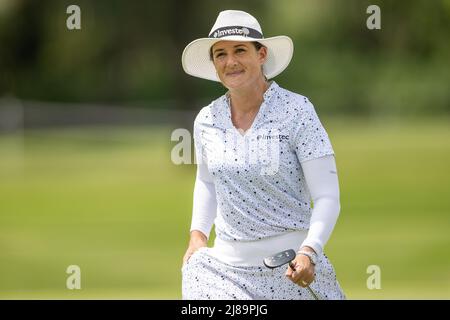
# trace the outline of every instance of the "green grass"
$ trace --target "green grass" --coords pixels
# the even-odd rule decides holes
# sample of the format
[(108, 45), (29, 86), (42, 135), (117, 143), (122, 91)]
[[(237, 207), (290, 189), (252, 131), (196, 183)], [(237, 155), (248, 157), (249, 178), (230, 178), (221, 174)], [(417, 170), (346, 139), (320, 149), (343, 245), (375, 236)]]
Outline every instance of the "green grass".
[[(187, 245), (195, 170), (194, 166), (176, 166), (170, 162), (170, 152), (175, 143), (170, 141), (170, 131), (165, 128), (96, 128), (30, 130), (21, 135), (0, 135), (0, 298), (86, 299), (97, 298), (152, 299), (180, 299), (180, 269), (182, 256)], [(335, 267), (339, 280), (349, 299), (432, 298), (450, 299), (449, 215), (450, 211), (450, 128), (445, 120), (370, 123), (347, 118), (323, 120), (336, 152), (341, 190), (341, 216), (326, 250)], [(66, 290), (66, 268), (73, 264), (81, 266), (82, 290)], [(368, 265), (380, 265), (382, 290), (367, 290)]]

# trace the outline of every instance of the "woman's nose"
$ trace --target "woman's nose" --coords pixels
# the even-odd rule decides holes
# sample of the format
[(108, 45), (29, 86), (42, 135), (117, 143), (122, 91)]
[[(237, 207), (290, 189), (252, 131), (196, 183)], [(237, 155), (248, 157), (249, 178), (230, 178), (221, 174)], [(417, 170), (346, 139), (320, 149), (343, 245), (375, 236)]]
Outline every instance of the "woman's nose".
[(227, 65), (232, 66), (233, 66), (237, 65), (237, 61), (233, 55), (228, 55), (227, 60)]

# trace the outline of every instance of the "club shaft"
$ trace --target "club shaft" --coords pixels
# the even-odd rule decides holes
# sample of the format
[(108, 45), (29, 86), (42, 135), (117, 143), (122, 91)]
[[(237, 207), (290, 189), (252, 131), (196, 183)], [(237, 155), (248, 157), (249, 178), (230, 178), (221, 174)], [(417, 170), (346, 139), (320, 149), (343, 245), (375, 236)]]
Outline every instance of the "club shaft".
[(311, 294), (314, 298), (316, 300), (320, 300), (316, 294), (314, 292), (309, 286), (306, 286), (306, 287)]

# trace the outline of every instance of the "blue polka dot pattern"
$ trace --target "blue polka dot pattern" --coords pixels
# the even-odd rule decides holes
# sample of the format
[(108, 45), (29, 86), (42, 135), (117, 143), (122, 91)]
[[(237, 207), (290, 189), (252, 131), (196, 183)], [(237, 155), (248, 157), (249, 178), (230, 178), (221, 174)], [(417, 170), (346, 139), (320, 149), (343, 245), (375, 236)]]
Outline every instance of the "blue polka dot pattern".
[[(314, 299), (307, 289), (300, 287), (285, 277), (286, 266), (273, 269), (262, 267), (237, 267), (222, 262), (210, 255), (211, 248), (204, 247), (196, 251), (182, 267), (182, 298), (190, 300), (206, 300), (211, 299), (236, 300), (250, 300), (254, 299), (261, 300), (310, 300)], [(326, 256), (322, 253), (315, 268), (315, 280), (310, 286), (319, 299), (324, 300), (332, 299), (338, 300), (346, 298), (336, 278), (334, 269)]]
[(198, 161), (205, 161), (215, 184), (217, 203), (217, 216), (215, 220), (215, 231), (217, 236), (224, 240), (233, 241), (251, 241), (281, 234), (287, 231), (308, 230), (312, 211), (309, 193), (301, 166), (301, 162), (329, 155), (334, 154), (329, 138), (319, 119), (313, 106), (307, 98), (282, 88), (273, 82), (265, 93), (263, 102), (250, 129), (244, 135), (236, 129), (232, 123), (228, 94), (224, 95), (202, 109), (197, 116), (194, 123), (194, 136)]

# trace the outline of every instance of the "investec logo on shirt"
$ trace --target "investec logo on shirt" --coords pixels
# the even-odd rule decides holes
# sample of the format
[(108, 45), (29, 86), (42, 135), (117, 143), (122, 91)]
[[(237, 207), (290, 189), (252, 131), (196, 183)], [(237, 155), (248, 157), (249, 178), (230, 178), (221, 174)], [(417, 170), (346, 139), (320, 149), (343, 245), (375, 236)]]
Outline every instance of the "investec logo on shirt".
[(257, 136), (257, 140), (263, 139), (264, 140), (269, 140), (278, 139), (281, 143), (282, 141), (283, 140), (287, 140), (289, 139), (289, 135), (280, 135), (282, 134), (276, 135), (266, 135), (262, 134), (264, 135), (259, 135)]

